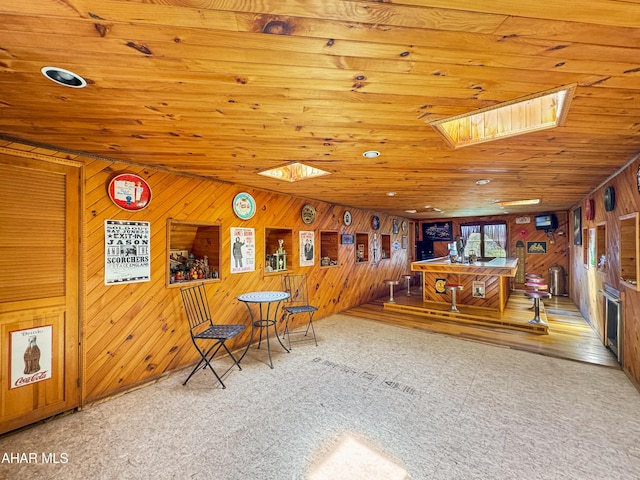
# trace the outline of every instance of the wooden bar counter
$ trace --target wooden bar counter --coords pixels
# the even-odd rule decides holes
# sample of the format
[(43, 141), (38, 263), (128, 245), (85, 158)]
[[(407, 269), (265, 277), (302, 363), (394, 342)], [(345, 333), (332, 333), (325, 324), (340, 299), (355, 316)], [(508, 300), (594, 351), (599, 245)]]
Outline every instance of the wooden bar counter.
[[(434, 259), (413, 262), (410, 270), (422, 273), (423, 280), (423, 301), (449, 304), (451, 300), (450, 295), (443, 287), (443, 281), (463, 285), (463, 289), (457, 292), (457, 306), (463, 306), (467, 305), (496, 311), (503, 312), (508, 300), (510, 291), (510, 278), (515, 277), (517, 266), (517, 258), (496, 258), (489, 261), (477, 261), (473, 264), (465, 263), (450, 263), (448, 256)], [(476, 284), (474, 289), (474, 282), (481, 282)]]

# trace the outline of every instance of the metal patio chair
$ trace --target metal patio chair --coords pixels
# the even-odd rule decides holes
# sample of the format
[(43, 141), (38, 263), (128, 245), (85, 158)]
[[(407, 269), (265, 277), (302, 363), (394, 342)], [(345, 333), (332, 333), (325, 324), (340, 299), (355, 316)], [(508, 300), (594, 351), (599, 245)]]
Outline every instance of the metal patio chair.
[(289, 323), (291, 318), (298, 314), (308, 314), (308, 322), (304, 334), (305, 338), (309, 333), (310, 330), (313, 335), (313, 339), (317, 347), (317, 341), (313, 321), (313, 317), (318, 308), (309, 304), (307, 285), (307, 274), (297, 274), (295, 275), (287, 275), (283, 276), (283, 286), (285, 291), (290, 293), (290, 297), (283, 307), (284, 327), (282, 338), (287, 338), (290, 349), (291, 343)]
[(239, 334), (247, 327), (243, 324), (214, 324), (212, 320), (204, 283), (198, 285), (181, 289), (184, 307), (189, 324), (192, 341), (201, 358), (182, 385), (185, 385), (198, 369), (208, 367), (225, 389), (226, 387), (221, 378), (211, 365), (213, 359), (220, 349), (224, 348), (229, 356), (233, 360), (233, 364), (221, 375), (223, 376), (235, 365), (241, 370), (241, 366), (224, 342)]

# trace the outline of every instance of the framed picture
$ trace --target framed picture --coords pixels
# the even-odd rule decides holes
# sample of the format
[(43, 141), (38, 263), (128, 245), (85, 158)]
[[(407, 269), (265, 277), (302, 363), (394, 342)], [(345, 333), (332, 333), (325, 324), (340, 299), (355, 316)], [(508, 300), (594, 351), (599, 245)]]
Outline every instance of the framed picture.
[(299, 231), (299, 263), (301, 267), (310, 266), (314, 266), (314, 257), (315, 237), (313, 231)]
[(578, 246), (582, 245), (582, 226), (581, 207), (577, 207), (573, 212), (573, 233), (574, 245)]
[(423, 240), (432, 241), (453, 241), (453, 231), (452, 221), (445, 222), (422, 223), (423, 236)]
[(407, 247), (407, 237), (406, 235), (402, 235), (401, 240), (401, 247), (402, 249), (406, 249)]
[(392, 225), (393, 225), (392, 229), (392, 233), (394, 234), (398, 234), (399, 232), (399, 223), (398, 219), (394, 218), (393, 221)]
[(543, 254), (547, 253), (547, 243), (544, 241), (539, 241), (535, 242), (527, 242), (527, 253), (532, 254)]
[(481, 281), (473, 281), (473, 294), (472, 296), (476, 298), (485, 298), (485, 282)]
[(341, 237), (341, 244), (346, 245), (350, 245), (354, 244), (354, 235), (352, 234), (342, 234)]

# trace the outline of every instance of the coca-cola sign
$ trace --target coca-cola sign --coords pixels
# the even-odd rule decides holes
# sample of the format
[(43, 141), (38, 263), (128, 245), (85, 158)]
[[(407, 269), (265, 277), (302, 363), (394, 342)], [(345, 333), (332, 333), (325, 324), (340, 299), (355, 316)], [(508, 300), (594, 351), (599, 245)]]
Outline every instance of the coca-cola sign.
[(52, 325), (47, 325), (34, 328), (19, 330), (10, 332), (11, 358), (11, 371), (10, 388), (16, 388), (25, 386), (51, 378), (52, 362)]

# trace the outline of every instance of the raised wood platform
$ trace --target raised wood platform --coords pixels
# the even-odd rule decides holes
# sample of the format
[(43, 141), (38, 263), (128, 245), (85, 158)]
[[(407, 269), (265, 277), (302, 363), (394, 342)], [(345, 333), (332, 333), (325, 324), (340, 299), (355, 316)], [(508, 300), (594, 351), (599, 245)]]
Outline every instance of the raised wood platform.
[(417, 290), (415, 294), (408, 296), (402, 291), (395, 296), (395, 303), (385, 302), (383, 309), (392, 311), (403, 312), (454, 322), (522, 331), (544, 335), (548, 334), (548, 322), (543, 302), (540, 302), (540, 317), (544, 325), (528, 323), (535, 316), (531, 309), (532, 303), (522, 292), (516, 291), (512, 292), (503, 312), (484, 308), (457, 304), (459, 312), (448, 312), (450, 305), (442, 303), (427, 301), (423, 301), (421, 292)]
[[(544, 301), (549, 325), (548, 335), (542, 335), (524, 331), (451, 321), (413, 313), (385, 309), (384, 304), (388, 299), (388, 295), (342, 312), (347, 315), (396, 326), (421, 330), (499, 346), (554, 357), (595, 364), (619, 369), (620, 367), (615, 358), (603, 344), (602, 340), (584, 318), (570, 299), (566, 297), (553, 297)], [(406, 295), (406, 291), (400, 287), (395, 293), (396, 300)], [(421, 292), (416, 289), (417, 297), (421, 298)], [(511, 296), (516, 299), (516, 291)]]

